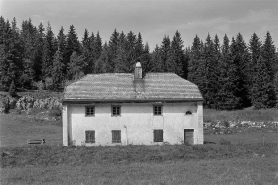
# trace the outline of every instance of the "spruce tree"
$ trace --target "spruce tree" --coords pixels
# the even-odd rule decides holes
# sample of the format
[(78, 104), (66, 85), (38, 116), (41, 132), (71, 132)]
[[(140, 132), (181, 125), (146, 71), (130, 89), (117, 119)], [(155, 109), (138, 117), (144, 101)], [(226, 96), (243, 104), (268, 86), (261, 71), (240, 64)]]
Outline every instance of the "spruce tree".
[(109, 64), (109, 49), (107, 43), (105, 42), (104, 46), (103, 44), (103, 48), (100, 55), (100, 56), (96, 61), (94, 71), (94, 73), (104, 73), (109, 72), (106, 70), (110, 68), (105, 66)]
[(73, 52), (76, 52), (79, 56), (80, 52), (80, 46), (77, 35), (75, 29), (76, 28), (72, 25), (71, 25), (68, 33), (66, 39), (65, 58), (65, 63), (67, 66), (70, 61), (71, 55), (72, 57)]
[(70, 80), (76, 80), (83, 76), (84, 76), (84, 72), (82, 70), (84, 67), (84, 59), (82, 55), (78, 55), (78, 53), (77, 52), (73, 52), (70, 58), (70, 62), (67, 65), (67, 79)]
[(166, 61), (166, 67), (168, 71), (169, 72), (173, 72), (182, 77), (185, 78), (186, 74), (184, 74), (184, 71), (183, 71), (185, 63), (185, 59), (183, 47), (183, 42), (180, 34), (177, 30), (170, 45), (169, 55), (168, 59)]
[(271, 78), (271, 73), (268, 68), (267, 63), (268, 61), (262, 58), (263, 57), (259, 58), (256, 73), (255, 80), (256, 82), (253, 87), (253, 104), (256, 109), (259, 109), (264, 108), (262, 109), (268, 108), (272, 108), (275, 106), (276, 102), (275, 88), (273, 84), (273, 82)]
[(51, 72), (53, 61), (53, 57), (55, 53), (54, 44), (54, 35), (51, 28), (50, 24), (48, 21), (48, 25), (46, 29), (46, 35), (44, 41), (43, 55), (42, 74), (44, 79), (51, 76)]
[(241, 34), (239, 33), (236, 38), (236, 40), (232, 39), (231, 49), (232, 55), (234, 61), (232, 62), (237, 66), (239, 70), (238, 73), (239, 81), (237, 87), (237, 97), (240, 97), (242, 102), (240, 103), (242, 107), (247, 107), (251, 106), (252, 92), (252, 78), (250, 66), (250, 55), (248, 51), (248, 49)]
[(158, 46), (157, 44), (154, 50), (151, 54), (151, 63), (153, 64), (153, 68), (152, 71), (155, 72), (161, 72), (165, 71), (163, 69), (163, 67), (161, 63), (162, 59), (161, 61), (160, 48)]
[(37, 46), (33, 49), (35, 49), (34, 66), (35, 77), (35, 81), (41, 81), (42, 79), (42, 74), (43, 56), (43, 52), (45, 36), (45, 28), (44, 30), (43, 26), (41, 22), (36, 32), (35, 42), (35, 46)]
[(106, 60), (106, 64), (104, 66), (108, 69), (104, 70), (111, 73), (115, 71), (115, 62), (117, 54), (118, 47), (119, 41), (119, 34), (116, 29), (115, 29), (110, 38), (108, 45), (108, 57), (109, 55), (107, 62)]
[(274, 45), (273, 44), (272, 38), (269, 32), (267, 32), (264, 43), (263, 44), (261, 53), (262, 59), (267, 63), (265, 63), (267, 67), (270, 74), (270, 77), (272, 81), (274, 78), (275, 73), (277, 72), (276, 69), (275, 58), (276, 58), (275, 54), (275, 50), (276, 50)]
[(199, 85), (199, 80), (200, 78), (197, 73), (197, 70), (199, 66), (199, 62), (201, 57), (201, 43), (199, 38), (196, 34), (196, 37), (194, 38), (190, 52), (190, 58), (188, 66), (188, 80), (198, 85)]
[(59, 87), (61, 87), (62, 83), (65, 78), (64, 73), (65, 69), (65, 65), (63, 61), (63, 54), (60, 49), (59, 47), (54, 56), (53, 63), (52, 74), (53, 86), (53, 90), (59, 90)]
[(160, 60), (162, 61), (158, 62), (161, 64), (162, 71), (164, 72), (168, 72), (167, 63), (167, 61), (169, 61), (170, 54), (171, 42), (169, 36), (164, 36), (162, 43), (160, 47)]

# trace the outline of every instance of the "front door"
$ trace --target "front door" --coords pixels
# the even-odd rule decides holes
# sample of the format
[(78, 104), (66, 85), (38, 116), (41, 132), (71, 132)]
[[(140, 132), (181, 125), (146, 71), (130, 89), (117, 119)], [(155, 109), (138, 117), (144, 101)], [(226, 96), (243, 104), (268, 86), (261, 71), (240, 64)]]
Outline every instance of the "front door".
[(194, 142), (194, 129), (184, 129), (184, 144), (191, 144), (191, 146)]

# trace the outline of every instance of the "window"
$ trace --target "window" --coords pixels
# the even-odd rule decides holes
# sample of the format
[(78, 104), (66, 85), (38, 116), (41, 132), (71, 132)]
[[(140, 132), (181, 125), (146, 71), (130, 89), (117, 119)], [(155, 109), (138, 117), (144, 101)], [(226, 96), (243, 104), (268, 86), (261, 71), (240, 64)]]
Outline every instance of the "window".
[(85, 142), (88, 143), (95, 143), (95, 131), (89, 130), (91, 131), (85, 131)]
[(112, 143), (121, 143), (121, 130), (112, 130)]
[(95, 107), (93, 106), (87, 106), (86, 109), (86, 116), (94, 116), (95, 114)]
[(112, 111), (111, 109), (112, 115), (113, 116), (120, 116), (121, 114), (121, 106), (117, 105), (118, 106), (112, 106)]
[(154, 142), (163, 142), (163, 130), (154, 130)]
[(186, 111), (186, 115), (191, 115), (193, 113), (190, 111)]
[(154, 110), (153, 108), (154, 114), (155, 115), (162, 115), (162, 105), (154, 105)]

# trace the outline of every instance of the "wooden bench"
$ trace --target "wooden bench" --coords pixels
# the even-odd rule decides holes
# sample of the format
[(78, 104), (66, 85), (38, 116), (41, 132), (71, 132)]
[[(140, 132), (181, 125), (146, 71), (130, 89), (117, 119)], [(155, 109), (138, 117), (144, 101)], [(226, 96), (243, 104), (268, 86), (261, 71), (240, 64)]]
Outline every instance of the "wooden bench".
[(32, 140), (31, 139), (27, 140), (27, 143), (30, 144), (45, 144), (45, 142), (46, 144), (45, 139), (34, 139)]

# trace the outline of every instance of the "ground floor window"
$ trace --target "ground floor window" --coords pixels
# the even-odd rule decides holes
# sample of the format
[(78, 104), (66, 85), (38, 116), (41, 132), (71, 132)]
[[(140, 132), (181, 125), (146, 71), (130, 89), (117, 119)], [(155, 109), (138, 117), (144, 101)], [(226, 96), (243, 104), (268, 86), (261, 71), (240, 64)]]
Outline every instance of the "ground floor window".
[(121, 143), (121, 130), (112, 130), (112, 143)]
[(163, 130), (154, 130), (154, 142), (163, 142)]
[(88, 143), (95, 143), (95, 131), (93, 130), (87, 130), (89, 131), (85, 131), (85, 142)]

